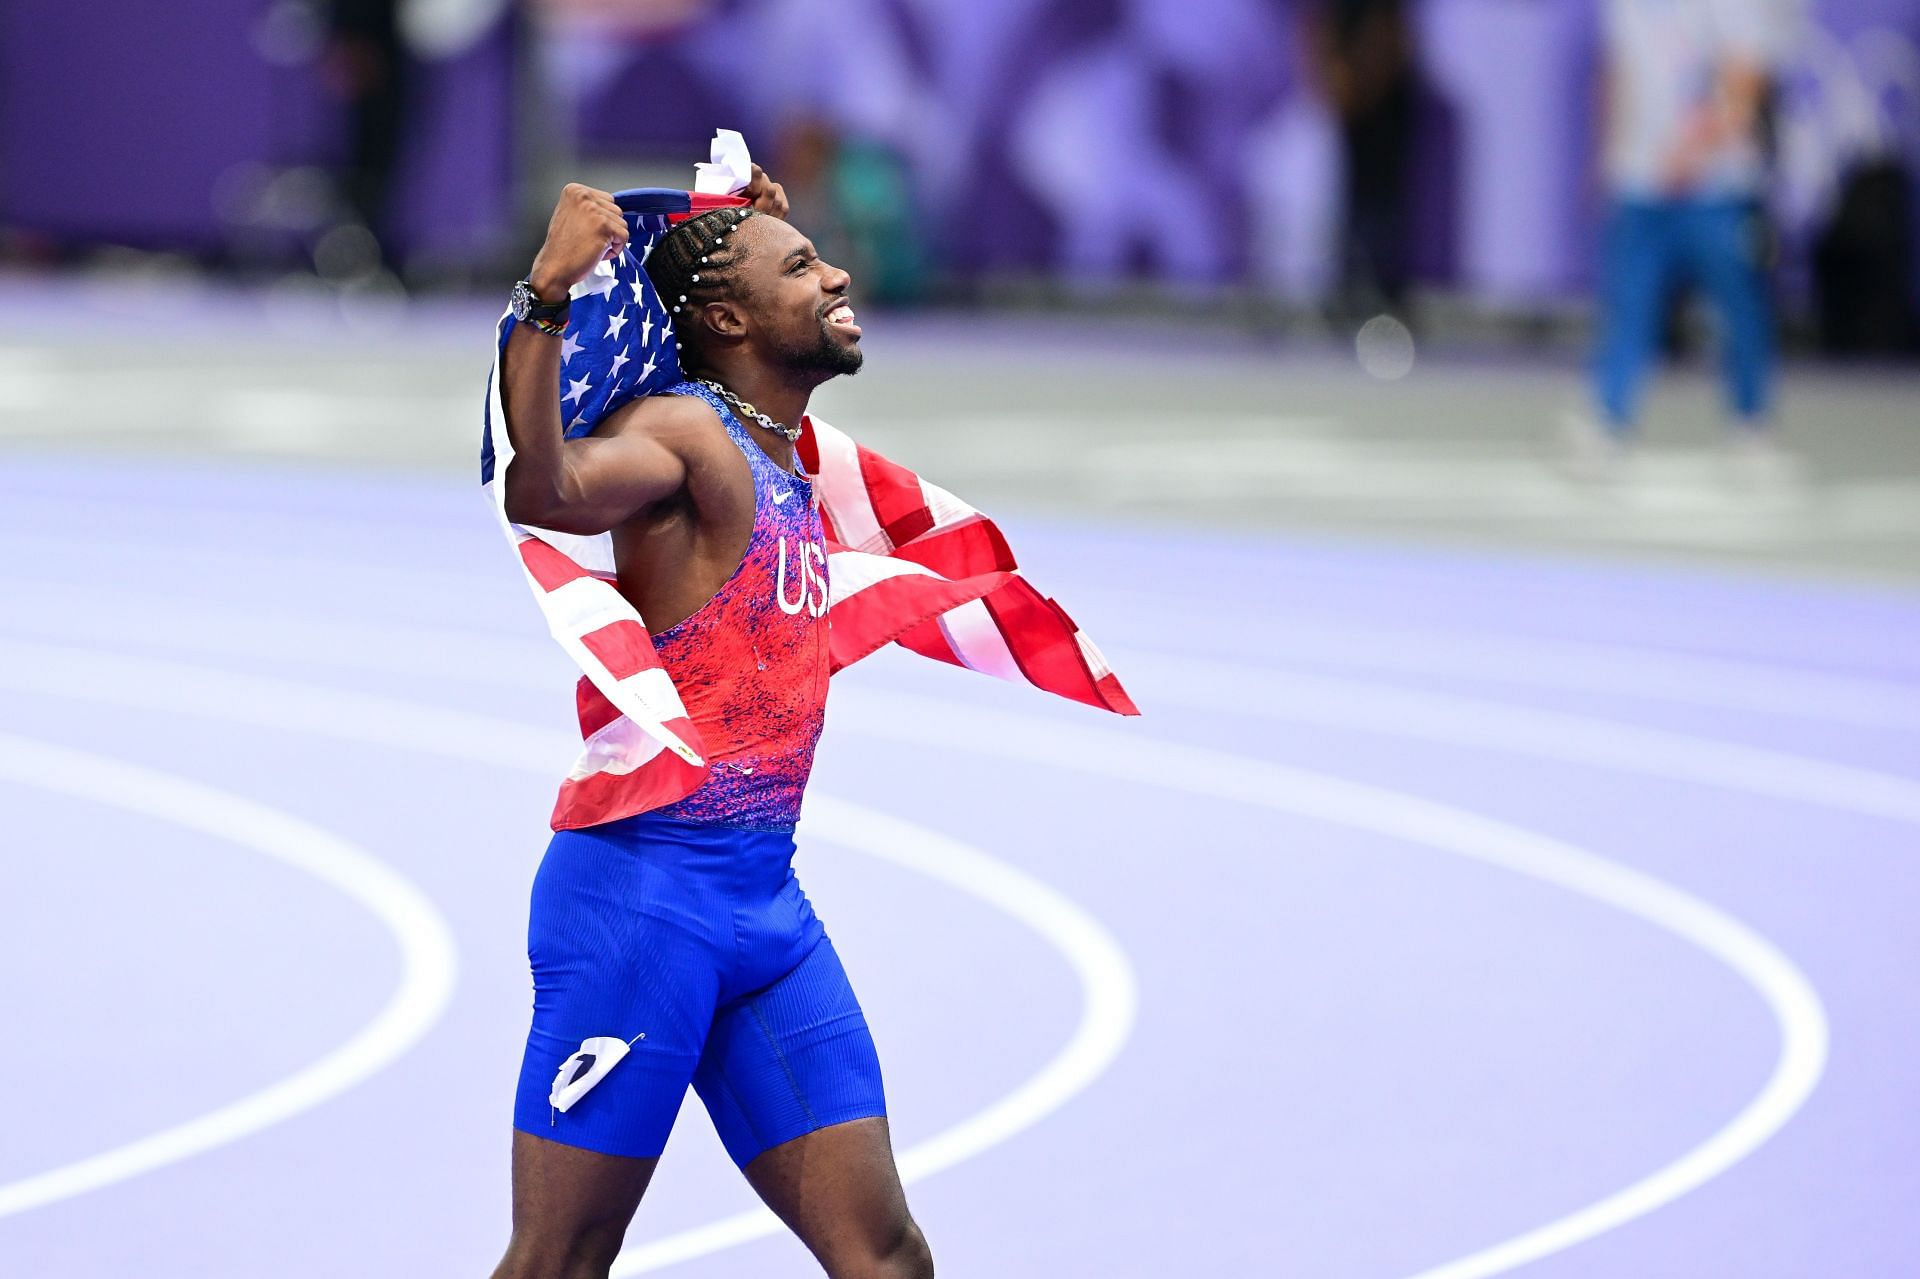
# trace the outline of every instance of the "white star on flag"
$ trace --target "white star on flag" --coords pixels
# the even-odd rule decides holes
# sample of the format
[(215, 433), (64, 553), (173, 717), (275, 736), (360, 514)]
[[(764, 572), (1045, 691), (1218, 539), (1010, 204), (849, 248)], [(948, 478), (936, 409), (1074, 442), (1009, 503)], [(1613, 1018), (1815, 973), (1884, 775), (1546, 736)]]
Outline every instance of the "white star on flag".
[(644, 276), (628, 282), (628, 286), (632, 293), (634, 303), (644, 309), (646, 297), (645, 292), (647, 286), (644, 282)]
[(639, 379), (642, 384), (651, 376), (654, 371), (656, 366), (654, 361), (650, 358), (642, 368)]
[(606, 332), (603, 336), (610, 338), (618, 338), (625, 324), (629, 322), (625, 309), (617, 314), (608, 316), (608, 326)]
[(574, 401), (585, 394), (591, 389), (589, 379), (583, 377), (578, 379), (569, 379), (570, 390), (563, 398), (563, 403)]
[(616, 352), (613, 357), (610, 373), (617, 378), (624, 364), (629, 362), (630, 358), (625, 352)]
[(570, 329), (563, 338), (562, 355), (563, 365), (582, 349), (582, 345)]
[(651, 314), (643, 312), (643, 320), (640, 332), (641, 344), (650, 348), (652, 344), (651, 333), (653, 328)]

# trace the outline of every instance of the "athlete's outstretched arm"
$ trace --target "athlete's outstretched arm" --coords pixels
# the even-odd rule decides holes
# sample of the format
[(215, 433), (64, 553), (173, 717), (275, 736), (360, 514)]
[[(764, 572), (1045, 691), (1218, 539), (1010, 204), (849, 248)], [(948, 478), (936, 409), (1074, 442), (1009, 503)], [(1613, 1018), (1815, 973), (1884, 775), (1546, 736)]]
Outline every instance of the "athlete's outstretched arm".
[[(504, 479), (506, 516), (514, 522), (579, 534), (604, 533), (643, 507), (676, 492), (685, 482), (684, 460), (646, 431), (628, 430), (565, 441), (557, 392), (560, 367), (560, 340), (528, 324), (518, 324), (509, 337), (502, 361), (502, 392), (506, 431), (516, 453)], [(568, 184), (555, 208), (546, 239), (527, 278), (542, 301), (558, 301), (604, 257), (616, 255), (625, 247), (629, 232), (611, 195), (579, 184)]]

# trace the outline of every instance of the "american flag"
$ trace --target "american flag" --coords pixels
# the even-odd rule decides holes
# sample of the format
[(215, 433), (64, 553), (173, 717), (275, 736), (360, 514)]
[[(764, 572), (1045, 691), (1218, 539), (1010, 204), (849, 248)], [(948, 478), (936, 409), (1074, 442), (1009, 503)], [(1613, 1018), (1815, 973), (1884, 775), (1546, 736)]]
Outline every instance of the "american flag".
[[(976, 509), (809, 414), (797, 446), (802, 463), (814, 477), (827, 535), (831, 668), (836, 672), (893, 641), (915, 652), (1128, 716), (1139, 713), (1093, 642), (1057, 604), (1026, 582), (1000, 529)], [(503, 476), (513, 454), (504, 430), (498, 358), (516, 321), (503, 315), (483, 419), (480, 477), (554, 637), (583, 669), (577, 696), (585, 748), (562, 786), (552, 821), (555, 829), (592, 825), (662, 806), (696, 790), (707, 774), (701, 735), (658, 659), (642, 618), (616, 589), (611, 536), (581, 537), (515, 524), (505, 516)], [(631, 230), (628, 249), (576, 286), (563, 346), (559, 393), (568, 438), (584, 435), (618, 406), (683, 380), (668, 314), (642, 269), (647, 252), (672, 225), (709, 208), (743, 204), (737, 197), (644, 188), (615, 195)]]

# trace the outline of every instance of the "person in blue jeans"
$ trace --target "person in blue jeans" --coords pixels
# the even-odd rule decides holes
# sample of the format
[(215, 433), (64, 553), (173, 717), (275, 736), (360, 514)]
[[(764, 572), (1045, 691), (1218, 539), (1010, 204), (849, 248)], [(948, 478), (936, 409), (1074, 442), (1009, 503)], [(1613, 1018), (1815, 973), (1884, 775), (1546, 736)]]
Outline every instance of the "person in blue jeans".
[(1698, 287), (1722, 319), (1721, 357), (1731, 410), (1742, 427), (1760, 429), (1769, 409), (1774, 348), (1764, 262), (1765, 232), (1760, 209), (1754, 201), (1727, 197), (1671, 200), (1617, 200), (1610, 212), (1603, 249), (1602, 324), (1596, 367), (1598, 394), (1607, 428), (1617, 436), (1632, 432), (1647, 368), (1657, 353), (1671, 296), (1677, 287)]
[(1788, 41), (1777, 0), (1605, 0), (1605, 176), (1610, 205), (1604, 241), (1595, 386), (1603, 431), (1587, 443), (1601, 453), (1619, 453), (1632, 438), (1647, 370), (1656, 357), (1670, 301), (1678, 288), (1698, 288), (1721, 318), (1723, 367), (1732, 411), (1748, 449), (1767, 448), (1774, 347), (1764, 256), (1766, 241), (1761, 203), (1765, 170), (1759, 125), (1769, 79)]

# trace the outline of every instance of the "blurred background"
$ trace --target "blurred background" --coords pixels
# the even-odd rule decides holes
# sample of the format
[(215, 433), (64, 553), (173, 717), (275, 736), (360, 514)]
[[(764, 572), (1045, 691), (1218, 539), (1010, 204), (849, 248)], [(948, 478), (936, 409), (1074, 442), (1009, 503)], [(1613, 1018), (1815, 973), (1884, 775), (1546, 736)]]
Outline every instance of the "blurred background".
[[(720, 120), (745, 132), (877, 298), (906, 304), (1011, 300), (1181, 302), (1246, 320), (1297, 321), (1367, 287), (1390, 302), (1430, 294), (1440, 317), (1505, 321), (1509, 335), (1542, 337), (1578, 322), (1596, 276), (1604, 123), (1600, 81), (1610, 56), (1655, 58), (1629, 41), (1610, 51), (1599, 3), (1486, 0), (1110, 0), (754, 2), (587, 0), (215, 0), (186, 12), (107, 3), (79, 15), (46, 0), (19, 0), (5, 17), (4, 249), (21, 268), (137, 265), (268, 282), (304, 272), (338, 288), (440, 290), (492, 282), (518, 265), (562, 181), (591, 176), (610, 187), (678, 176)], [(1911, 167), (1920, 139), (1920, 68), (1913, 6), (1902, 0), (1750, 0), (1769, 30), (1748, 44), (1770, 78), (1761, 115), (1780, 298), (1796, 344), (1828, 351), (1901, 355), (1914, 351)]]
[[(887, 653), (842, 678), (800, 863), (879, 1033), (915, 1207), (947, 1274), (1889, 1276), (1918, 1274), (1920, 999), (1910, 989), (1920, 811), (1920, 0), (110, 0), (0, 5), (0, 669), (0, 995), (14, 1033), (0, 1088), (54, 1100), (0, 1136), (0, 1272), (44, 1276), (323, 1274), (484, 1274), (505, 1238), (507, 1104), (525, 1023), (524, 898), (569, 746), (571, 677), (497, 545), (474, 465), (492, 327), (564, 184), (686, 186), (716, 126), (741, 130), (827, 258), (852, 271), (868, 367), (818, 393), (814, 410), (1001, 518), (1028, 572), (1100, 640), (1147, 714), (1125, 726)], [(693, 1107), (636, 1227), (625, 1273), (808, 1274), (726, 1165)], [(923, 826), (889, 845), (857, 803)]]
[[(898, 310), (898, 353), (858, 387), (890, 422), (950, 397), (921, 395), (919, 377), (961, 377), (973, 395), (1100, 425), (1079, 475), (1026, 464), (1060, 439), (1019, 425), (991, 450), (1019, 497), (1285, 524), (1620, 545), (1903, 576), (1912, 562), (1916, 447), (1900, 406), (1920, 340), (1912, 169), (1920, 149), (1920, 8), (1905, 0), (1709, 0), (1662, 6), (1558, 0), (1044, 0), (677, 3), (469, 0), (214, 0), (186, 9), (19, 1), (0, 16), (0, 276), (16, 310), (55, 289), (65, 311), (173, 343), (210, 325), (307, 348), (310, 334), (390, 352), (392, 333), (467, 332), (529, 261), (559, 186), (680, 184), (715, 126), (738, 127), (790, 191), (795, 217), (855, 278), (861, 301)], [(211, 414), (146, 404), (139, 437), (164, 445), (172, 425), (226, 447), (330, 450), (344, 431), (422, 461), (446, 443), (420, 420), (443, 376), (432, 360), (410, 360), (407, 427), (387, 430), (392, 398), (213, 429), (237, 384), (213, 378)], [(10, 437), (28, 442), (134, 431), (111, 387), (45, 415), (63, 381), (62, 339), (19, 315)], [(1163, 434), (1165, 412), (1226, 441), (1252, 438), (1228, 474)], [(1013, 369), (984, 388), (945, 354), (953, 339), (1010, 345)], [(1165, 373), (1213, 359), (1204, 392)], [(1096, 368), (1096, 348), (1152, 354)], [(1713, 106), (1730, 136), (1701, 141)], [(976, 435), (954, 465), (982, 463)]]

